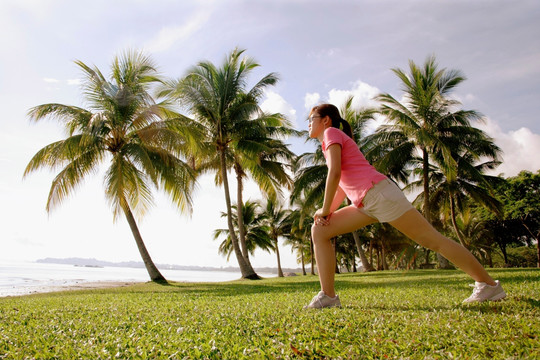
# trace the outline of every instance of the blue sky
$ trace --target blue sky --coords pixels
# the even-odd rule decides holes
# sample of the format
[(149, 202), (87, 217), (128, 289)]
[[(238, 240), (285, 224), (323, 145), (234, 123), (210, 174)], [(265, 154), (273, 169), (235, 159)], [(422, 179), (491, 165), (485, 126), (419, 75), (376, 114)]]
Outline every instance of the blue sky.
[[(474, 109), (485, 115), (485, 123), (479, 124), (504, 151), (504, 164), (495, 172), (511, 176), (524, 169), (535, 171), (540, 169), (540, 39), (540, 3), (536, 1), (298, 1), (162, 1), (53, 1), (8, 0), (0, 2), (0, 102), (2, 106), (0, 121), (0, 196), (2, 200), (0, 236), (0, 258), (30, 260), (47, 256), (66, 257), (70, 256), (93, 257), (112, 261), (139, 260), (139, 255), (125, 219), (113, 223), (112, 214), (104, 199), (100, 174), (90, 178), (72, 197), (50, 214), (45, 213), (45, 203), (54, 172), (42, 171), (22, 180), (24, 168), (36, 150), (64, 136), (58, 125), (49, 120), (32, 125), (25, 116), (29, 107), (54, 102), (84, 106), (79, 86), (80, 73), (73, 60), (97, 66), (106, 74), (114, 56), (127, 49), (143, 49), (154, 59), (163, 75), (178, 78), (201, 59), (220, 63), (233, 48), (241, 47), (262, 65), (252, 75), (253, 82), (271, 71), (280, 74), (280, 82), (265, 95), (264, 109), (285, 113), (298, 129), (305, 129), (308, 108), (316, 102), (329, 101), (338, 105), (351, 93), (357, 105), (370, 105), (374, 95), (384, 91), (400, 98), (400, 83), (391, 68), (407, 69), (409, 59), (421, 64), (430, 54), (435, 54), (441, 67), (461, 70), (468, 78), (454, 93), (466, 109)], [(157, 193), (155, 206), (140, 223), (141, 232), (155, 262), (194, 265), (237, 265), (232, 257), (230, 263), (217, 254), (218, 242), (211, 240), (213, 229), (227, 226), (218, 213), (224, 209), (222, 190), (214, 187), (211, 177), (201, 179), (191, 218), (178, 214), (165, 196)], [(256, 266), (275, 266), (275, 256), (257, 252), (252, 262)], [(284, 266), (297, 266), (289, 248), (282, 249)], [(298, 153), (311, 150), (302, 141), (290, 140), (292, 149)], [(245, 198), (259, 199), (257, 187), (249, 183)]]

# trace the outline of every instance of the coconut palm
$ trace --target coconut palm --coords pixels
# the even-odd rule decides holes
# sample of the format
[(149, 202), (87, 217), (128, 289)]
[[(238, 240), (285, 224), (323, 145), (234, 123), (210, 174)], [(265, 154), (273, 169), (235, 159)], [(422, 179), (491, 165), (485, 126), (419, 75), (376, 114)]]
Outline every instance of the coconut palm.
[(430, 166), (435, 162), (450, 182), (457, 178), (457, 161), (453, 156), (457, 148), (462, 149), (461, 144), (471, 144), (477, 141), (485, 141), (486, 137), (479, 131), (471, 126), (471, 121), (481, 119), (481, 115), (475, 111), (459, 109), (461, 103), (449, 97), (451, 92), (466, 79), (459, 70), (439, 69), (434, 56), (426, 58), (423, 68), (418, 66), (412, 61), (409, 62), (409, 74), (400, 69), (392, 69), (402, 82), (404, 98), (402, 103), (389, 94), (379, 94), (376, 99), (381, 103), (380, 112), (385, 115), (389, 123), (379, 127), (375, 133), (367, 138), (366, 157), (378, 159), (374, 164), (379, 170), (402, 182), (406, 182), (408, 173), (405, 169), (420, 168), (424, 195), (423, 212), (428, 221), (432, 223), (432, 209), (430, 201)]
[[(275, 250), (273, 240), (269, 234), (270, 230), (267, 223), (266, 214), (262, 211), (260, 202), (254, 201), (247, 201), (244, 205), (243, 219), (244, 231), (246, 235), (246, 246), (249, 253), (253, 255), (256, 249), (259, 248), (268, 252)], [(224, 235), (226, 236), (219, 246), (219, 253), (227, 256), (227, 260), (234, 251), (232, 243), (232, 239), (230, 235), (229, 229), (216, 229), (214, 232), (214, 239), (217, 240)], [(234, 225), (239, 223), (236, 218), (236, 213), (232, 213)], [(222, 212), (222, 217), (226, 217), (228, 216), (226, 212)], [(233, 210), (236, 210), (237, 205), (232, 205)]]
[(29, 116), (34, 122), (49, 117), (59, 120), (68, 133), (67, 138), (48, 145), (37, 152), (27, 166), (24, 175), (44, 167), (61, 170), (52, 182), (46, 208), (49, 212), (72, 193), (88, 175), (96, 172), (101, 164), (106, 161), (109, 165), (104, 180), (106, 197), (112, 207), (115, 220), (122, 212), (126, 217), (147, 270), (152, 281), (166, 281), (149, 256), (135, 220), (135, 215), (142, 216), (152, 203), (152, 187), (163, 187), (182, 211), (191, 209), (191, 193), (194, 182), (194, 174), (182, 160), (181, 156), (189, 147), (189, 124), (170, 116), (176, 116), (167, 102), (156, 102), (149, 93), (151, 86), (160, 83), (155, 66), (150, 59), (141, 53), (127, 52), (113, 60), (111, 79), (106, 79), (97, 67), (92, 68), (80, 61), (75, 62), (84, 72), (83, 93), (88, 105), (88, 109), (60, 104), (43, 104), (30, 109)]
[[(485, 175), (484, 171), (493, 169), (501, 163), (496, 160), (492, 160), (484, 161), (476, 165), (473, 164), (481, 157), (485, 159), (496, 157), (498, 150), (496, 146), (488, 142), (471, 144), (463, 150), (463, 154), (454, 154), (457, 166), (457, 176), (451, 181), (437, 166), (433, 166), (430, 175), (430, 189), (431, 197), (430, 202), (436, 205), (442, 215), (448, 213), (456, 236), (462, 245), (470, 249), (469, 243), (465, 239), (458, 227), (456, 218), (458, 213), (464, 212), (472, 203), (480, 205), (493, 212), (500, 215), (502, 210), (502, 205), (491, 193), (491, 184), (498, 178)], [(422, 201), (424, 197), (424, 193), (420, 193), (417, 198), (418, 201)], [(419, 181), (410, 184), (409, 187), (420, 186)], [(479, 151), (478, 147), (485, 144), (485, 149)]]
[(285, 209), (277, 200), (269, 199), (268, 198), (263, 214), (265, 221), (269, 231), (269, 235), (273, 242), (277, 258), (278, 273), (278, 277), (283, 277), (284, 275), (281, 267), (281, 263), (278, 242), (279, 238), (291, 233), (291, 224), (289, 220), (289, 216), (290, 210)]
[(216, 183), (223, 184), (227, 213), (227, 222), (233, 248), (243, 277), (251, 279), (259, 278), (250, 264), (244, 257), (234, 229), (228, 177), (228, 172), (234, 164), (234, 158), (231, 151), (231, 143), (236, 140), (239, 129), (248, 129), (252, 126), (257, 126), (257, 122), (251, 120), (260, 113), (258, 102), (264, 89), (277, 83), (277, 76), (272, 72), (258, 81), (251, 89), (247, 89), (247, 79), (249, 74), (259, 66), (254, 60), (248, 57), (241, 57), (245, 50), (234, 49), (227, 57), (221, 67), (217, 67), (210, 62), (205, 61), (200, 63), (189, 71), (185, 78), (177, 82), (170, 84), (171, 93), (179, 98), (193, 116), (195, 120), (205, 128), (205, 144), (206, 152), (200, 154), (203, 162), (207, 160), (211, 152), (219, 154), (219, 164), (215, 160), (212, 166), (205, 166), (207, 170), (213, 171), (217, 169)]
[[(366, 127), (368, 122), (374, 120), (374, 116), (376, 113), (376, 109), (372, 108), (367, 108), (353, 109), (352, 104), (354, 97), (350, 95), (347, 99), (345, 103), (340, 110), (342, 116), (351, 126), (354, 140), (358, 144), (362, 143), (362, 139), (366, 136)], [(360, 237), (357, 231), (353, 231), (352, 233), (356, 247), (358, 253), (362, 264), (362, 268), (364, 272), (374, 271), (375, 270), (369, 261), (368, 261), (363, 249)], [(347, 202), (350, 206), (351, 201), (347, 198)]]
[(284, 235), (285, 240), (284, 243), (291, 246), (291, 251), (296, 251), (297, 255), (297, 262), (300, 262), (302, 267), (303, 275), (306, 275), (305, 266), (305, 259), (306, 253), (309, 257), (311, 262), (311, 274), (314, 275), (314, 265), (313, 248), (311, 238), (311, 227), (313, 223), (313, 219), (311, 215), (312, 212), (307, 212), (305, 207), (298, 203), (299, 208), (289, 211), (287, 221), (290, 227), (290, 232)]
[[(232, 155), (237, 182), (237, 204), (243, 204), (243, 187), (246, 176), (251, 176), (267, 199), (274, 201), (282, 195), (282, 187), (290, 188), (291, 180), (286, 170), (293, 157), (293, 153), (288, 148), (278, 137), (294, 133), (288, 122), (284, 120), (281, 114), (268, 114), (260, 113), (258, 118), (251, 120), (251, 126), (247, 127), (243, 126), (234, 132), (234, 139), (231, 143), (229, 149)], [(247, 249), (243, 224), (242, 206), (237, 206), (237, 213), (240, 245), (246, 262), (250, 263)]]
[[(327, 169), (320, 144), (319, 143), (314, 153), (305, 153), (299, 156), (294, 164), (296, 175), (294, 185), (291, 195), (291, 203), (303, 196), (304, 202), (306, 207), (313, 207), (320, 206), (324, 197), (324, 191), (326, 183)], [(352, 105), (353, 97), (348, 97), (340, 110), (343, 118), (349, 122), (353, 131), (354, 140), (359, 144), (365, 135), (366, 124), (373, 119), (375, 113), (375, 109), (367, 108), (353, 109)], [(372, 271), (373, 268), (367, 259), (362, 248), (360, 239), (357, 233), (353, 231), (356, 247), (360, 257), (364, 271)], [(312, 139), (308, 139), (308, 141), (317, 141)]]

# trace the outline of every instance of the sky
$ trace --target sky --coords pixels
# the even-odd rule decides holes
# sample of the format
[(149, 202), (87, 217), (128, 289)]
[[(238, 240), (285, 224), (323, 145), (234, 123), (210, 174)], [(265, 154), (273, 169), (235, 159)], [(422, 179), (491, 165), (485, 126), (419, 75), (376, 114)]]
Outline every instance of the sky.
[[(408, 69), (409, 60), (421, 65), (429, 55), (435, 55), (440, 68), (461, 70), (467, 78), (452, 94), (463, 103), (463, 109), (480, 111), (485, 121), (474, 125), (485, 131), (504, 152), (503, 163), (494, 173), (515, 176), (522, 170), (538, 171), (540, 163), (540, 1), (435, 1), (429, 0), (397, 1), (237, 0), (233, 1), (111, 0), (78, 1), (34, 0), (2, 0), (0, 4), (0, 197), (0, 259), (32, 261), (43, 257), (82, 257), (113, 261), (139, 261), (140, 257), (128, 225), (123, 217), (114, 222), (112, 212), (104, 197), (103, 172), (90, 176), (72, 196), (50, 213), (45, 212), (46, 199), (55, 173), (45, 170), (22, 177), (26, 165), (40, 148), (65, 136), (59, 124), (52, 121), (30, 122), (25, 114), (32, 106), (53, 102), (81, 106), (85, 105), (80, 89), (81, 73), (74, 60), (97, 66), (107, 76), (113, 57), (129, 49), (142, 50), (154, 60), (163, 76), (179, 78), (200, 61), (210, 61), (219, 65), (236, 46), (262, 65), (250, 75), (253, 83), (272, 71), (279, 74), (280, 82), (265, 93), (262, 109), (285, 114), (298, 130), (306, 130), (309, 108), (318, 102), (330, 102), (340, 106), (348, 95), (354, 95), (354, 106), (374, 105), (373, 97), (380, 93), (389, 93), (400, 99), (402, 95), (398, 78), (391, 69)], [(214, 185), (212, 175), (200, 178), (191, 215), (180, 214), (165, 195), (155, 192), (155, 205), (139, 223), (141, 233), (154, 262), (161, 264), (212, 266), (237, 266), (234, 254), (229, 262), (216, 252), (220, 242), (213, 240), (213, 230), (226, 227), (226, 220), (219, 215), (225, 208), (223, 190)], [(257, 251), (251, 261), (255, 267), (276, 267), (276, 255)], [(290, 248), (280, 243), (283, 267), (299, 267)], [(314, 150), (300, 139), (287, 139), (296, 154)], [(261, 199), (260, 192), (253, 183), (246, 185), (245, 199)], [(232, 197), (236, 197), (232, 180)]]

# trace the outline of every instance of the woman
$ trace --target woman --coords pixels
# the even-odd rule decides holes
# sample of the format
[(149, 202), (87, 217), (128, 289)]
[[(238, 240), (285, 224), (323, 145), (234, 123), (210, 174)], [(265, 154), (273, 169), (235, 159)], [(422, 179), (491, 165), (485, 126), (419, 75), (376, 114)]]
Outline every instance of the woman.
[[(339, 298), (335, 293), (334, 284), (335, 256), (331, 241), (333, 237), (353, 231), (376, 222), (387, 222), (404, 234), (422, 246), (438, 252), (469, 275), (476, 281), (473, 294), (463, 302), (479, 302), (489, 300), (499, 300), (507, 296), (500, 284), (491, 277), (477, 260), (466, 248), (438, 233), (412, 205), (397, 186), (385, 176), (377, 172), (367, 161), (352, 138), (351, 126), (341, 117), (337, 108), (329, 103), (313, 107), (309, 119), (309, 137), (318, 139), (321, 143), (328, 169), (324, 198), (323, 207), (315, 212), (312, 232), (321, 290), (305, 308), (319, 308), (341, 306)], [(352, 205), (337, 210), (346, 196), (351, 200)], [(339, 129), (341, 124), (343, 131)]]

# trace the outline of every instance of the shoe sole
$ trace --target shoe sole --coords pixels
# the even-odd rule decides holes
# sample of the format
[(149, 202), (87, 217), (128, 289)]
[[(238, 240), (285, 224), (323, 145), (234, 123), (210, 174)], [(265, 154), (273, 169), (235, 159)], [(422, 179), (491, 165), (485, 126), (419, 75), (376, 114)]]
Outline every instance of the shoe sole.
[(504, 292), (502, 293), (497, 294), (491, 298), (486, 300), (487, 301), (498, 301), (503, 299), (507, 296), (506, 295)]
[(498, 294), (494, 296), (491, 298), (479, 301), (480, 300), (476, 300), (467, 302), (462, 302), (465, 304), (479, 303), (491, 301), (496, 302), (502, 300), (506, 297), (506, 294), (504, 293), (500, 294)]

